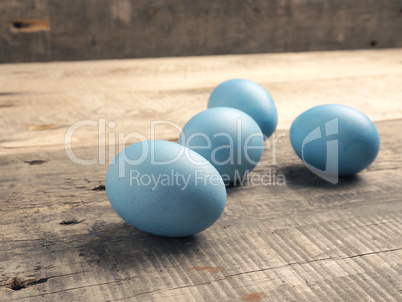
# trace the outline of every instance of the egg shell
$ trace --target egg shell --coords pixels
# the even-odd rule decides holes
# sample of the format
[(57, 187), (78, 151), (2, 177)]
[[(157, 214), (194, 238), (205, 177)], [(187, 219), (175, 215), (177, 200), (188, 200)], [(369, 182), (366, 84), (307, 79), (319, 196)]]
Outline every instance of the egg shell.
[(265, 88), (252, 81), (244, 79), (231, 79), (220, 84), (214, 89), (210, 96), (208, 104), (208, 108), (221, 107), (231, 107), (243, 111), (253, 118), (259, 126), (264, 135), (265, 139), (271, 136), (275, 130), (278, 122), (277, 111), (275, 104), (271, 96)]
[(247, 114), (237, 109), (226, 107), (216, 107), (200, 112), (189, 120), (182, 130), (179, 139), (179, 143), (197, 152), (211, 163), (219, 172), (226, 183), (230, 183), (235, 182), (241, 179), (256, 166), (261, 157), (264, 146), (264, 142), (262, 133), (256, 122)]
[(211, 226), (223, 213), (226, 202), (226, 191), (224, 183), (217, 170), (207, 161), (198, 154), (178, 144), (167, 141), (156, 140), (154, 141), (142, 141), (129, 146), (120, 152), (109, 166), (106, 177), (106, 193), (113, 208), (124, 220), (136, 228), (152, 234), (168, 237), (182, 237), (192, 235), (202, 231)]
[[(314, 167), (324, 171), (326, 168), (328, 145), (331, 141), (337, 143), (338, 176), (344, 176), (353, 175), (367, 168), (375, 159), (379, 151), (380, 141), (378, 132), (374, 124), (366, 115), (359, 111), (348, 106), (335, 104), (326, 104), (311, 108), (298, 116), (292, 124), (290, 131), (290, 138), (292, 146), (298, 156), (303, 160)], [(328, 158), (329, 162), (335, 158)]]

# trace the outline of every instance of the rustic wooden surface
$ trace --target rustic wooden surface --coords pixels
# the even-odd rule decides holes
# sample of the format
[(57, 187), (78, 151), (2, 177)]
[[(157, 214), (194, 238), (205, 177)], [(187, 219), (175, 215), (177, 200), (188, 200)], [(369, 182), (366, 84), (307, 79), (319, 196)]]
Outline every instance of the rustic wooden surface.
[(402, 0), (367, 0), (361, 1), (339, 0), (277, 0), (273, 1), (261, 0), (206, 0), (200, 1), (184, 0), (39, 0), (0, 0), (0, 63), (19, 62), (77, 60), (200, 55), (330, 50), (402, 47)]
[[(402, 49), (389, 50), (159, 59), (69, 63), (0, 65), (0, 301), (202, 301), (400, 301), (402, 297), (402, 156), (400, 151), (402, 147)], [(103, 187), (107, 164), (84, 166), (75, 164), (65, 155), (64, 136), (70, 124), (84, 119), (114, 121), (118, 125), (107, 133), (139, 131), (148, 136), (150, 120), (170, 120), (182, 125), (193, 115), (206, 108), (208, 95), (219, 82), (232, 77), (249, 78), (260, 83), (271, 92), (277, 104), (280, 118), (279, 136), (275, 164), (269, 149), (263, 155), (270, 163), (255, 170), (253, 175), (284, 175), (287, 185), (280, 185), (273, 178), (269, 185), (248, 185), (228, 188), (227, 206), (221, 219), (209, 229), (192, 237), (180, 239), (166, 239), (145, 234), (124, 223), (110, 206)], [(335, 186), (325, 182), (308, 171), (291, 149), (287, 129), (295, 116), (313, 105), (334, 102), (352, 105), (369, 115), (375, 122), (381, 137), (381, 149), (376, 162), (357, 176), (343, 179)], [(99, 157), (96, 127), (87, 127), (76, 132), (73, 148), (77, 156), (88, 159)], [(176, 141), (179, 132), (168, 126), (159, 126), (157, 137)]]

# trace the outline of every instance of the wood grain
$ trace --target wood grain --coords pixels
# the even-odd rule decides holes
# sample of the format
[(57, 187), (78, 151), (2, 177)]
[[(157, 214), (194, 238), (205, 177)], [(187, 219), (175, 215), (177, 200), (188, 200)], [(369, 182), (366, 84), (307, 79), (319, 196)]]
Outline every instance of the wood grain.
[[(293, 301), (400, 301), (402, 297), (402, 163), (401, 64), (402, 50), (389, 50), (231, 56), (64, 63), (4, 64), (0, 71), (0, 301)], [(257, 167), (250, 176), (265, 176), (265, 184), (253, 184), (247, 181), (241, 186), (227, 187), (228, 199), (224, 214), (212, 227), (197, 235), (180, 239), (161, 238), (143, 233), (123, 222), (107, 201), (104, 184), (110, 151), (98, 148), (98, 129), (90, 126), (77, 131), (73, 145), (74, 154), (84, 159), (105, 157), (105, 162), (87, 166), (73, 163), (64, 150), (64, 135), (72, 123), (85, 119), (115, 121), (117, 126), (110, 133), (138, 131), (148, 135), (150, 120), (165, 119), (184, 125), (187, 119), (206, 107), (208, 95), (217, 83), (232, 77), (242, 77), (257, 81), (273, 93), (281, 119), (275, 153), (271, 147), (266, 149), (261, 160), (269, 163)], [(296, 115), (314, 105), (333, 102), (347, 104), (362, 110), (374, 120), (381, 137), (381, 150), (375, 162), (356, 177), (342, 178), (337, 185), (330, 184), (311, 173), (293, 152), (289, 141), (288, 126)], [(160, 126), (158, 137), (175, 141), (178, 135), (176, 129)]]
[[(277, 0), (273, 1), (255, 0), (196, 1), (188, 0), (51, 0), (15, 0), (11, 1), (1, 0), (0, 5), (0, 57), (1, 63), (22, 62), (104, 59), (226, 54), (241, 54), (275, 52), (357, 49), (402, 47), (402, 0), (375, 1), (322, 0)], [(36, 20), (48, 25), (41, 30), (25, 20)], [(21, 24), (27, 25), (23, 30)]]
[[(228, 189), (227, 207), (221, 219), (211, 228), (195, 236), (181, 239), (165, 239), (145, 234), (124, 223), (110, 206), (104, 190), (93, 190), (103, 183), (107, 165), (86, 167), (72, 163), (61, 150), (28, 154), (4, 155), (0, 157), (0, 164), (2, 169), (0, 187), (1, 222), (0, 274), (3, 285), (0, 289), (0, 301), (125, 301), (129, 300), (148, 301), (200, 301), (240, 301), (260, 297), (269, 301), (293, 300), (298, 301), (326, 300), (335, 301), (397, 301), (401, 299), (402, 215), (402, 189), (400, 180), (402, 176), (401, 133), (393, 130), (402, 128), (402, 120), (376, 123), (382, 140), (382, 149), (376, 162), (367, 170), (355, 177), (342, 179), (336, 186), (325, 182), (306, 169), (293, 152), (288, 140), (278, 142), (278, 160), (276, 165), (263, 165), (252, 173), (262, 175), (273, 171), (286, 177), (286, 185), (246, 185)], [(11, 283), (15, 277), (33, 283), (20, 290), (11, 290)], [(81, 149), (82, 155), (94, 156), (96, 149)], [(43, 164), (30, 165), (25, 162), (42, 158)], [(269, 159), (270, 153), (266, 152), (263, 159)]]
[[(175, 122), (180, 128), (194, 115), (207, 108), (208, 97), (216, 85), (230, 78), (246, 78), (261, 84), (272, 94), (279, 112), (279, 129), (288, 129), (292, 121), (302, 112), (314, 106), (325, 103), (338, 103), (352, 106), (362, 111), (375, 121), (402, 118), (402, 84), (402, 49), (389, 50), (303, 53), (287, 54), (244, 55), (158, 59), (117, 60), (89, 62), (35, 64), (4, 64), (0, 69), (0, 154), (20, 152), (35, 152), (40, 148), (64, 148), (65, 134), (71, 125), (80, 121), (90, 120), (100, 124), (105, 124), (106, 134), (105, 142), (100, 141), (99, 127), (81, 127), (73, 134), (73, 147), (87, 147), (114, 143), (119, 144), (118, 132), (125, 136), (136, 131), (151, 139), (151, 121), (164, 120)], [(175, 140), (180, 132), (171, 125), (159, 125), (155, 127), (155, 138)], [(109, 122), (116, 123), (114, 128), (109, 127)], [(115, 139), (108, 136), (115, 132)], [(132, 138), (128, 143), (137, 140)]]

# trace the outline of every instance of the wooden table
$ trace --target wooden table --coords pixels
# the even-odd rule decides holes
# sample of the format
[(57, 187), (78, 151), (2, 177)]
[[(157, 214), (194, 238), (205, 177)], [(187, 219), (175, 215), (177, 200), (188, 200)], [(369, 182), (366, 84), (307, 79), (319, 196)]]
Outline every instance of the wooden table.
[[(201, 57), (56, 63), (0, 65), (0, 243), (0, 301), (192, 301), (401, 301), (402, 295), (402, 49), (388, 50)], [(270, 162), (252, 173), (284, 175), (286, 186), (273, 180), (267, 185), (247, 185), (228, 188), (227, 206), (220, 220), (208, 230), (189, 238), (169, 239), (152, 236), (139, 231), (122, 221), (109, 204), (103, 185), (109, 159), (119, 147), (113, 145), (120, 133), (140, 132), (149, 138), (151, 120), (170, 120), (182, 127), (188, 119), (206, 107), (209, 94), (216, 85), (227, 79), (238, 77), (254, 80), (268, 89), (275, 99), (279, 113), (277, 153), (267, 150), (262, 157)], [(323, 103), (348, 104), (364, 112), (376, 122), (381, 138), (381, 149), (377, 160), (366, 170), (354, 177), (344, 178), (336, 185), (325, 182), (310, 172), (293, 153), (288, 136), (288, 129), (293, 119), (307, 108)], [(72, 150), (78, 158), (98, 161), (92, 165), (77, 165), (65, 153), (65, 137), (72, 124), (85, 120), (90, 124), (73, 132)], [(157, 125), (155, 138), (176, 141), (179, 131), (173, 126)]]

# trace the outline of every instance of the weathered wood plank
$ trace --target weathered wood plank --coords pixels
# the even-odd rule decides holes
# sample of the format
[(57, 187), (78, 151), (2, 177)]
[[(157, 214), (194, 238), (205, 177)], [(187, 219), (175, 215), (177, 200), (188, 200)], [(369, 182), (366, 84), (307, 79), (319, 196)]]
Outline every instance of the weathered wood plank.
[[(335, 0), (328, 1), (312, 0), (303, 1), (295, 0), (277, 0), (273, 1), (255, 0), (196, 1), (188, 0), (80, 0), (58, 1), (36, 0), (29, 1), (21, 0), (0, 0), (1, 21), (0, 26), (0, 63), (19, 62), (74, 60), (175, 56), (303, 51), (402, 47), (402, 23), (402, 0), (375, 1), (371, 0), (361, 1)], [(49, 23), (50, 28), (38, 27), (36, 23), (23, 21), (38, 20)]]
[[(0, 67), (0, 292), (0, 301), (128, 301), (265, 301), (397, 301), (401, 299), (402, 251), (402, 156), (400, 151), (402, 147), (401, 78), (401, 50), (207, 57), (42, 64), (5, 64)], [(261, 83), (274, 95), (282, 121), (276, 135), (283, 134), (276, 142), (276, 153), (269, 147), (261, 158), (269, 163), (255, 169), (251, 175), (266, 176), (264, 184), (249, 184), (228, 188), (228, 201), (224, 214), (216, 224), (200, 234), (185, 239), (165, 239), (145, 234), (124, 223), (109, 205), (103, 186), (108, 160), (103, 164), (84, 166), (73, 163), (64, 152), (64, 135), (70, 124), (83, 119), (116, 121), (117, 125), (110, 133), (138, 131), (149, 135), (149, 120), (164, 119), (183, 125), (188, 118), (205, 108), (209, 93), (217, 83), (232, 77), (248, 78)], [(381, 150), (375, 163), (357, 176), (343, 179), (335, 186), (325, 182), (306, 169), (291, 149), (287, 129), (295, 116), (311, 106), (331, 102), (348, 104), (365, 112), (375, 120), (381, 137)], [(77, 156), (88, 159), (99, 157), (97, 127), (88, 127), (77, 132), (73, 146)], [(161, 126), (158, 138), (176, 140), (177, 130)], [(280, 174), (286, 180), (278, 182)]]
[[(326, 183), (304, 168), (292, 150), (288, 138), (277, 142), (277, 164), (259, 167), (253, 174), (269, 174), (273, 169), (286, 177), (286, 184), (248, 185), (228, 189), (228, 202), (224, 214), (214, 226), (198, 235), (182, 239), (166, 239), (148, 235), (136, 230), (122, 221), (109, 205), (104, 190), (93, 190), (103, 183), (107, 165), (85, 167), (71, 163), (62, 150), (22, 154), (9, 154), (0, 156), (1, 175), (0, 188), (1, 222), (0, 275), (3, 282), (0, 292), (0, 301), (56, 301), (60, 300), (115, 301), (134, 300), (143, 301), (190, 300), (225, 301), (287, 300), (305, 301), (318, 300), (345, 301), (396, 301), (401, 298), (402, 216), (402, 157), (399, 151), (402, 146), (402, 132), (393, 130), (402, 128), (402, 119), (377, 123), (382, 142), (381, 152), (374, 165), (356, 177), (342, 179), (337, 186)], [(9, 289), (10, 280), (15, 277), (46, 281), (18, 290)], [(82, 156), (90, 157), (97, 154), (96, 148), (80, 149)], [(268, 149), (263, 159), (270, 159), (271, 154)]]
[[(339, 103), (353, 106), (362, 111), (375, 121), (402, 118), (402, 62), (402, 49), (389, 50), (280, 54), (219, 56), (196, 58), (146, 59), (112, 61), (32, 64), (3, 64), (0, 69), (0, 153), (35, 152), (40, 148), (63, 148), (66, 131), (73, 123), (84, 120), (98, 121), (103, 117), (106, 123), (113, 121), (117, 124), (114, 128), (106, 127), (108, 143), (110, 133), (120, 133), (127, 134), (136, 130), (150, 139), (150, 120), (169, 120), (181, 127), (194, 115), (206, 108), (209, 95), (217, 84), (231, 78), (246, 78), (260, 83), (272, 94), (279, 112), (279, 129), (288, 129), (296, 116), (311, 107), (325, 103)], [(74, 147), (86, 147), (99, 145), (98, 127), (82, 127), (74, 133)], [(173, 126), (159, 125), (156, 129), (156, 137), (163, 139), (176, 139), (180, 133)]]

